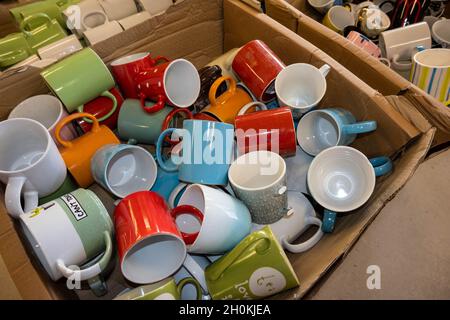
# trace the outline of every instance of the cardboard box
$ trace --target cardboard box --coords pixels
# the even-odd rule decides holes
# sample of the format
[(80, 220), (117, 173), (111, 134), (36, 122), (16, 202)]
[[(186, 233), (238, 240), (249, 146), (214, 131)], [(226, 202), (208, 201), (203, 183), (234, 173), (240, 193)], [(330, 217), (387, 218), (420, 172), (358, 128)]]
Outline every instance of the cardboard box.
[[(332, 69), (328, 77), (328, 90), (321, 107), (333, 105), (349, 109), (361, 120), (377, 120), (380, 128), (373, 134), (361, 135), (353, 145), (370, 157), (383, 154), (391, 156), (395, 162), (395, 169), (392, 174), (379, 180), (375, 191), (369, 202), (354, 214), (339, 218), (334, 234), (327, 235), (311, 250), (302, 254), (288, 254), (301, 283), (300, 287), (277, 295), (275, 299), (300, 299), (336, 261), (345, 255), (361, 234), (389, 200), (393, 198), (412, 175), (429, 150), (435, 130), (416, 109), (402, 113), (393, 108), (385, 97), (370, 87), (322, 51), (269, 17), (236, 0), (186, 0), (169, 9), (166, 13), (97, 45), (93, 49), (107, 62), (127, 54), (145, 51), (174, 58), (184, 57), (190, 60), (199, 68), (225, 51), (240, 46), (253, 39), (262, 39), (287, 63), (304, 62), (319, 66), (328, 63)], [(7, 270), (8, 281), (12, 286), (12, 295), (28, 299), (73, 298), (75, 293), (64, 288), (66, 282), (52, 283), (35, 262), (20, 238), (20, 228), (10, 218), (3, 207), (3, 192), (0, 196), (0, 255), (5, 265), (0, 270)], [(0, 116), (3, 120), (12, 108), (26, 97), (49, 92), (38, 75), (39, 71), (30, 68), (24, 72), (12, 74), (0, 80)], [(110, 291), (107, 298), (114, 297), (126, 284), (117, 267), (107, 281)], [(95, 184), (92, 189), (98, 194), (112, 215), (113, 199)], [(87, 289), (75, 292), (82, 299), (95, 298)], [(404, 110), (404, 100), (397, 99), (398, 110)]]
[(403, 101), (410, 103), (407, 108), (416, 108), (437, 130), (433, 145), (436, 146), (450, 141), (450, 109), (399, 75), (394, 71), (360, 48), (354, 45), (342, 36), (326, 27), (320, 23), (322, 16), (304, 0), (265, 0), (266, 13), (271, 17), (316, 46), (335, 59), (346, 68), (370, 86), (385, 96), (391, 96), (400, 95), (407, 98)]

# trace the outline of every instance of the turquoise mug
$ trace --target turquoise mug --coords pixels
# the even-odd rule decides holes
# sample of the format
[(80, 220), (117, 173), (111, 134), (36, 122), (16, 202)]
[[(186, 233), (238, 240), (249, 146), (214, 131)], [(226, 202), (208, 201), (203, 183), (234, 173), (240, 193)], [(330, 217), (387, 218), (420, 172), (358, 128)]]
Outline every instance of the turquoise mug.
[[(178, 171), (179, 180), (189, 183), (197, 183), (207, 185), (222, 185), (224, 186), (228, 184), (228, 170), (231, 163), (234, 147), (234, 126), (230, 124), (217, 122), (198, 120), (185, 120), (183, 124), (183, 129), (177, 129), (173, 128), (165, 130), (160, 136), (157, 142), (156, 153), (156, 157), (159, 164), (162, 169), (170, 172)], [(181, 136), (181, 155), (172, 152), (170, 159), (164, 159), (162, 152), (163, 145), (165, 138), (170, 135)]]
[(297, 136), (298, 143), (304, 151), (313, 156), (317, 155), (322, 151), (328, 148), (336, 146), (346, 146), (351, 144), (356, 138), (358, 134), (371, 132), (377, 130), (377, 125), (376, 121), (369, 121), (357, 122), (353, 114), (345, 109), (337, 108), (316, 110), (308, 113), (302, 117), (298, 125)]
[(169, 172), (164, 170), (160, 167), (158, 167), (158, 171), (156, 180), (153, 186), (150, 190), (157, 193), (161, 196), (168, 202), (171, 207), (174, 207), (171, 202), (171, 196), (176, 197), (172, 202), (174, 203), (178, 203), (177, 200), (179, 200), (180, 194), (179, 189), (187, 185), (180, 183), (178, 176), (178, 172), (174, 171)]

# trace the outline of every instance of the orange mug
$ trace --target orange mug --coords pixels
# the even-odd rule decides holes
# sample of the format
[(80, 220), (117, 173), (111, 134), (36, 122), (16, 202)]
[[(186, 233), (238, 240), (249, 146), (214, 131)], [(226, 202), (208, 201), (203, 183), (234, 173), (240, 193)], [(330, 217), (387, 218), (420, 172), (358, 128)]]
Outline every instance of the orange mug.
[[(100, 125), (96, 117), (88, 113), (77, 113), (69, 116), (60, 121), (56, 127), (55, 132), (56, 139), (60, 144), (61, 146), (59, 150), (69, 171), (81, 188), (88, 188), (94, 181), (91, 171), (91, 159), (99, 148), (108, 144), (118, 144), (121, 142), (108, 127), (104, 125)], [(92, 126), (91, 130), (78, 138), (71, 141), (66, 141), (62, 139), (60, 133), (63, 128), (72, 121), (84, 117), (92, 120)]]
[[(201, 112), (203, 112), (212, 115), (220, 120), (220, 121), (234, 125), (234, 122), (236, 117), (244, 106), (253, 101), (250, 95), (242, 89), (236, 86), (236, 82), (231, 76), (225, 76), (216, 80), (211, 87), (209, 94), (210, 105)], [(217, 91), (224, 80), (229, 82), (228, 90), (218, 97), (216, 97)]]

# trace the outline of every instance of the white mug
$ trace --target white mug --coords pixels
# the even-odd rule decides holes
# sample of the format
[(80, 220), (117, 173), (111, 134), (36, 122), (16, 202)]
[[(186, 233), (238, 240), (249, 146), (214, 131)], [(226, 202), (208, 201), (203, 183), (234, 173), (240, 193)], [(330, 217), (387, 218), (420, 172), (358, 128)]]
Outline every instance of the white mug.
[[(204, 275), (205, 270), (211, 263), (206, 257), (198, 255), (193, 255), (187, 254), (183, 265), (177, 272), (173, 277), (178, 282), (185, 278), (191, 277), (197, 280), (202, 288), (203, 294), (202, 300), (210, 300), (206, 283), (205, 274)], [(181, 294), (182, 300), (197, 300), (197, 291), (194, 285), (187, 285), (183, 290)]]
[[(105, 13), (101, 11), (95, 11), (83, 16), (82, 23), (83, 26), (86, 30), (83, 35), (88, 44), (92, 46), (122, 32), (123, 30), (120, 24), (116, 21), (109, 21)], [(92, 16), (97, 16), (103, 16), (104, 20), (103, 19), (104, 23), (100, 25), (93, 28), (89, 27), (86, 23), (86, 19)]]
[[(69, 6), (66, 10), (63, 11), (63, 15), (66, 21), (67, 27), (76, 35), (80, 38), (83, 36), (83, 32), (86, 30), (82, 22), (84, 16), (93, 12), (104, 11), (97, 0), (84, 0), (77, 4)], [(91, 15), (86, 19), (85, 24), (92, 28), (93, 28), (103, 23), (104, 19), (102, 15)]]
[(65, 57), (73, 53), (83, 49), (83, 47), (78, 39), (75, 35), (71, 35), (39, 49), (38, 50), (38, 54), (41, 59), (51, 59), (60, 60)]
[(293, 116), (297, 119), (318, 105), (325, 95), (327, 87), (326, 77), (331, 69), (329, 65), (324, 65), (319, 69), (309, 64), (301, 63), (297, 63), (288, 66), (280, 72), (275, 81), (275, 88), (279, 103), (280, 106), (289, 106), (293, 112)]
[[(55, 129), (57, 124), (64, 118), (68, 116), (68, 114), (59, 99), (50, 95), (39, 95), (28, 98), (15, 107), (9, 115), (8, 119), (19, 118), (25, 118), (34, 120), (40, 123), (46, 127), (56, 144), (59, 145), (55, 137)], [(69, 124), (61, 130), (61, 136), (66, 142), (74, 139), (78, 136), (72, 124)]]
[(193, 244), (187, 246), (188, 253), (207, 254), (221, 254), (231, 250), (235, 246), (250, 233), (251, 225), (251, 219), (249, 211), (243, 203), (237, 199), (218, 189), (198, 184), (193, 184), (188, 187), (180, 199), (179, 205), (190, 205), (195, 207), (203, 213), (203, 222), (198, 221), (196, 217), (188, 214), (183, 214), (176, 217), (176, 224), (181, 232), (190, 234), (198, 232), (198, 236)]
[[(6, 208), (9, 214), (16, 218), (25, 212), (33, 210), (38, 204), (38, 199), (49, 195), (56, 191), (63, 183), (66, 177), (67, 171), (65, 163), (47, 129), (37, 121), (29, 119), (19, 118), (17, 119), (10, 119), (0, 122), (0, 181), (6, 184), (5, 200)], [(21, 199), (22, 194), (24, 198), (24, 208), (22, 208)]]
[(445, 18), (437, 21), (433, 24), (432, 29), (432, 36), (434, 40), (444, 48), (450, 48), (450, 19), (445, 19)]
[(127, 30), (148, 20), (152, 18), (152, 16), (147, 11), (143, 11), (138, 13), (122, 19), (118, 21), (124, 30)]
[(308, 154), (299, 146), (297, 146), (296, 155), (293, 157), (289, 157), (285, 159), (287, 170), (287, 187), (289, 191), (297, 191), (302, 193), (309, 194), (307, 187), (307, 174), (311, 163), (314, 157)]
[(160, 15), (158, 14), (163, 14), (169, 7), (173, 5), (173, 1), (171, 0), (157, 0), (159, 1), (151, 0), (139, 0), (138, 2), (144, 10), (148, 12), (153, 16)]
[[(321, 220), (317, 218), (313, 207), (306, 197), (299, 192), (289, 191), (288, 194), (288, 201), (289, 205), (292, 209), (287, 215), (277, 222), (270, 225), (272, 231), (284, 249), (285, 249), (292, 253), (300, 253), (308, 250), (315, 246), (322, 237), (323, 233), (321, 229), (322, 224)], [(291, 244), (312, 225), (319, 227), (316, 233), (309, 239), (303, 243)], [(253, 224), (252, 230), (253, 232), (262, 229), (264, 225)]]
[(133, 15), (137, 13), (138, 11), (137, 7), (134, 0), (99, 0), (99, 3), (108, 17), (109, 20), (119, 20)]
[(323, 15), (325, 15), (329, 9), (333, 6), (335, 1), (333, 0), (308, 0), (309, 5), (310, 5), (316, 10)]

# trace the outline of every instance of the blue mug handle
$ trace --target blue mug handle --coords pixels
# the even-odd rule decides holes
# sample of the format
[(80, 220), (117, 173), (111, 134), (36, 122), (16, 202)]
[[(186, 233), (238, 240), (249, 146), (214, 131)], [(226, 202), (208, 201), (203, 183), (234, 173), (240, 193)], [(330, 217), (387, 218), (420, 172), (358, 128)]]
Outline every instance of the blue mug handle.
[[(385, 175), (391, 172), (393, 168), (393, 164), (389, 157), (384, 156), (373, 158), (369, 160), (373, 167), (375, 172), (375, 176), (378, 177)], [(322, 225), (322, 231), (325, 233), (330, 233), (334, 230), (337, 213), (329, 210), (325, 209), (324, 214)]]
[(374, 131), (377, 129), (377, 122), (375, 121), (362, 121), (364, 122), (360, 122), (352, 124), (344, 125), (342, 129), (344, 133), (349, 134), (355, 134), (366, 133)]
[(162, 149), (164, 142), (165, 137), (172, 134), (173, 132), (178, 131), (181, 129), (174, 128), (170, 128), (162, 132), (158, 139), (156, 146), (156, 159), (160, 167), (164, 170), (168, 172), (174, 172), (178, 170), (178, 165), (174, 164), (171, 160), (172, 159), (166, 160), (164, 160), (163, 157), (162, 153)]

